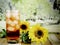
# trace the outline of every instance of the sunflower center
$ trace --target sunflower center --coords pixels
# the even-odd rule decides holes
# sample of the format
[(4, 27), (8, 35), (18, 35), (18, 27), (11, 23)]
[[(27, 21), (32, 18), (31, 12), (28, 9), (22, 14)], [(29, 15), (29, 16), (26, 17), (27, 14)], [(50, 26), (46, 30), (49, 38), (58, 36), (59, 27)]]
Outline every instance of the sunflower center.
[(27, 26), (23, 24), (22, 26), (21, 24), (21, 28), (24, 30), (27, 29)]
[(43, 34), (43, 32), (42, 31), (38, 31), (37, 34), (38, 36), (42, 36)]
[(35, 32), (35, 36), (40, 39), (43, 35), (43, 32), (39, 30)]

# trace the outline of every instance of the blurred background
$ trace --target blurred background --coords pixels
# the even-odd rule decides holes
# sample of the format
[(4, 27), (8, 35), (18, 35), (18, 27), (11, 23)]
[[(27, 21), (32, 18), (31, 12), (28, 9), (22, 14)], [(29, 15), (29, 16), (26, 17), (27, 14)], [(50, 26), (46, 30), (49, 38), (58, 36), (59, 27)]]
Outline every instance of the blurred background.
[(16, 9), (20, 10), (20, 20), (24, 20), (29, 21), (31, 25), (33, 25), (37, 23), (38, 23), (42, 24), (40, 25), (43, 26), (48, 29), (49, 33), (49, 37), (48, 38), (51, 44), (52, 45), (60, 45), (60, 0), (47, 0), (43, 1), (43, 0), (42, 1), (38, 0), (39, 1), (35, 0), (25, 0), (27, 1), (21, 0), (0, 0), (0, 31), (1, 33), (2, 29), (6, 29), (6, 24), (5, 26), (6, 22), (5, 23), (6, 19), (5, 17), (6, 13), (6, 10), (11, 10)]

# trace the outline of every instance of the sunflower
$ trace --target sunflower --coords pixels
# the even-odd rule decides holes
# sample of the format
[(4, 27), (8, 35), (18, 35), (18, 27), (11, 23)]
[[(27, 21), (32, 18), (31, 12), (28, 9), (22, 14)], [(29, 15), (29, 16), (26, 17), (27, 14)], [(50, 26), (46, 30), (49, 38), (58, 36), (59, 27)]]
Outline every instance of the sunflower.
[(41, 43), (39, 42), (44, 43), (47, 39), (48, 35), (48, 31), (44, 28), (39, 25), (34, 25), (34, 27), (33, 25), (29, 31), (29, 39), (30, 37), (31, 41), (36, 41), (34, 42)]
[(30, 25), (28, 21), (21, 21), (20, 24), (20, 33), (23, 33), (24, 31), (24, 33), (28, 31), (30, 29)]

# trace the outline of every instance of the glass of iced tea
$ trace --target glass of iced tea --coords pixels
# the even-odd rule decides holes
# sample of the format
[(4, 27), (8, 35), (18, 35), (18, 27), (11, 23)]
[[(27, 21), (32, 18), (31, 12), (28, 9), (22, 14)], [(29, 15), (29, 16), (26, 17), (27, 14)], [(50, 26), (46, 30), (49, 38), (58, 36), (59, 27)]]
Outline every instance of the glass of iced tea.
[(7, 10), (6, 15), (6, 29), (7, 37), (6, 35), (8, 43), (18, 43), (19, 41), (19, 33), (20, 35), (19, 27), (20, 15), (18, 10)]

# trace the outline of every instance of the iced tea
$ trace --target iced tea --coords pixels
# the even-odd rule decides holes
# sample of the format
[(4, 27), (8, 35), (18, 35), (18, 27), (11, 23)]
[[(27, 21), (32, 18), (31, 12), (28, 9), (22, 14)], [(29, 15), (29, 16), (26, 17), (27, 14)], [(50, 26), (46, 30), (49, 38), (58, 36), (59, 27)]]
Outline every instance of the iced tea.
[(19, 20), (20, 17), (19, 12), (16, 10), (11, 10), (13, 11), (8, 10), (6, 16), (6, 27), (7, 31), (6, 29), (7, 35), (7, 39), (10, 40), (18, 40), (19, 38), (20, 31), (19, 30), (19, 22), (20, 18)]

